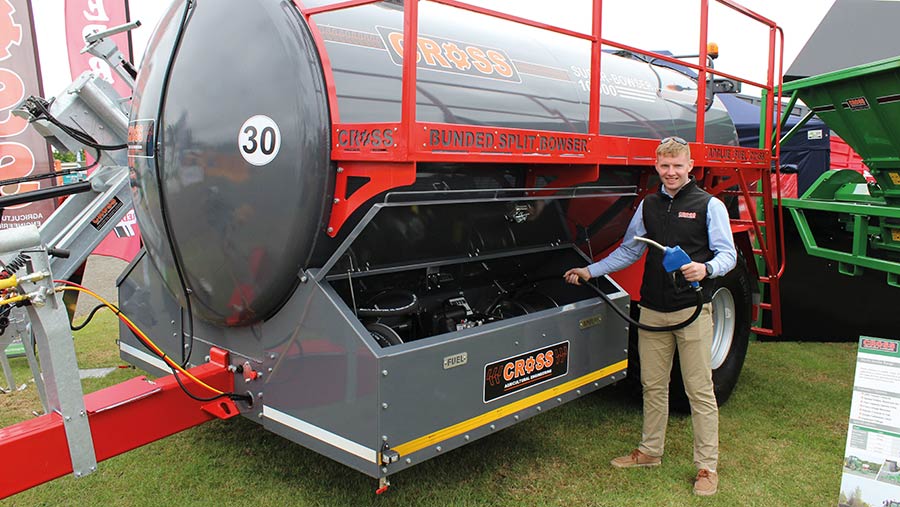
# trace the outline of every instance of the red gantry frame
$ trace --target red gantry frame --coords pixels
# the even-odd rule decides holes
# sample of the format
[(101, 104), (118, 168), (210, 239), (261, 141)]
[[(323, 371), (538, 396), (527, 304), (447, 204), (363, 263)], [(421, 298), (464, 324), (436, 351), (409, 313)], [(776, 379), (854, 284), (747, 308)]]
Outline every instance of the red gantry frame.
[[(601, 46), (606, 46), (648, 56), (692, 69), (698, 73), (697, 98), (706, 97), (707, 77), (719, 76), (761, 88), (767, 92), (761, 119), (760, 147), (756, 149), (705, 143), (705, 107), (696, 107), (696, 142), (690, 144), (695, 163), (695, 175), (707, 191), (716, 196), (736, 195), (749, 212), (746, 218), (732, 220), (732, 232), (748, 238), (737, 242), (747, 258), (756, 259), (755, 271), (767, 300), (754, 307), (754, 318), (762, 322), (761, 311), (771, 311), (770, 327), (753, 327), (754, 333), (778, 336), (781, 332), (779, 281), (784, 269), (784, 243), (781, 225), (779, 147), (772, 140), (780, 138), (780, 93), (783, 53), (783, 32), (774, 22), (730, 0), (700, 0), (699, 58), (697, 64), (601, 38), (603, 0), (593, 0), (592, 34), (585, 34), (454, 0), (429, 0), (436, 3), (510, 21), (591, 42), (590, 76), (599, 76), (601, 69)], [(335, 196), (327, 231), (333, 238), (354, 211), (367, 200), (385, 190), (414, 183), (417, 162), (511, 163), (531, 165), (529, 181), (533, 182), (538, 174), (555, 174), (555, 187), (596, 181), (603, 165), (634, 166), (637, 171), (653, 168), (658, 140), (604, 135), (600, 121), (600, 79), (590, 79), (588, 133), (581, 134), (416, 121), (417, 44), (403, 44), (401, 118), (399, 122), (347, 124), (341, 122), (333, 74), (325, 44), (313, 18), (318, 14), (375, 3), (380, 0), (348, 0), (306, 9), (301, 0), (293, 0), (303, 15), (317, 44), (325, 75), (334, 139), (353, 131), (392, 130), (393, 145), (374, 149), (335, 142), (331, 149), (331, 158), (337, 165)], [(714, 1), (769, 29), (767, 82), (761, 83), (715, 70), (708, 66), (707, 32), (710, 1)], [(427, 135), (434, 129), (447, 129), (480, 137), (508, 135), (551, 139), (557, 143), (580, 148), (567, 152), (550, 150), (538, 153), (512, 150), (506, 146), (502, 152), (488, 148), (449, 152), (431, 148)], [(404, 40), (418, 40), (419, 1), (404, 2)], [(364, 177), (369, 181), (351, 195), (346, 194), (349, 177)], [(640, 282), (619, 280), (633, 295)], [(779, 200), (777, 213), (773, 199)], [(776, 47), (778, 52), (776, 75)]]

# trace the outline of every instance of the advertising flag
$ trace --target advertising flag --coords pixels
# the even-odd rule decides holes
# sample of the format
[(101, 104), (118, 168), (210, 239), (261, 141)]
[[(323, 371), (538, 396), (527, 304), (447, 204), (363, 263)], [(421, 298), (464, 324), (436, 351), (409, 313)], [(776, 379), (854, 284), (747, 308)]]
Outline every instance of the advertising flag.
[[(128, 22), (128, 0), (65, 0), (65, 20), (68, 55), (72, 78), (74, 79), (86, 70), (110, 83), (121, 96), (127, 98), (131, 96), (132, 91), (128, 85), (104, 60), (88, 53), (81, 52), (85, 45), (84, 37), (96, 32), (101, 32)], [(114, 231), (97, 246), (93, 253), (103, 255), (117, 257), (129, 262), (140, 249), (140, 236), (133, 209), (116, 226)], [(127, 60), (133, 61), (129, 32), (122, 32), (111, 37)]]
[[(42, 96), (42, 90), (30, 3), (26, 0), (0, 0), (0, 180), (7, 181), (13, 179), (50, 172), (52, 168), (49, 146), (43, 137), (29, 127), (27, 121), (10, 113), (27, 97), (33, 95)], [(30, 224), (38, 226), (55, 210), (55, 202), (50, 199), (36, 202), (5, 207), (0, 218), (0, 230)], [(4, 196), (38, 190), (55, 184), (51, 179), (0, 185), (0, 195)]]

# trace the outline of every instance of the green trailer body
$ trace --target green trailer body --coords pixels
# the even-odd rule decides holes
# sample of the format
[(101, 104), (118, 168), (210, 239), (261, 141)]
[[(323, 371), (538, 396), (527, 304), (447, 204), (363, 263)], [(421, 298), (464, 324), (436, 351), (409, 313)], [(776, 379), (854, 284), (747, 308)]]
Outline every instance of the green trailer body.
[(16, 343), (13, 343), (6, 347), (5, 352), (7, 358), (11, 358), (24, 357), (25, 353), (24, 345), (20, 342)]
[[(760, 286), (762, 306), (778, 306), (778, 311), (757, 314), (759, 327), (778, 327), (781, 333), (771, 338), (784, 340), (853, 341), (862, 333), (873, 336), (896, 336), (893, 302), (896, 298), (900, 274), (900, 61), (899, 57), (786, 83), (780, 88), (783, 101), (781, 132), (771, 134), (772, 146), (780, 145), (801, 129), (808, 120), (816, 116), (860, 154), (873, 177), (849, 170), (827, 170), (797, 199), (778, 199), (775, 214), (785, 217), (777, 220), (773, 235), (783, 242), (778, 250), (780, 267), (778, 287)], [(810, 110), (790, 131), (786, 128), (787, 120), (801, 100)], [(760, 138), (764, 139), (765, 120), (761, 120)], [(758, 255), (756, 266), (761, 270), (762, 263)], [(764, 239), (772, 231), (763, 231)]]
[[(835, 262), (840, 273), (860, 277), (866, 269), (886, 273), (888, 286), (900, 287), (900, 56), (852, 68), (790, 82), (781, 87), (783, 95), (789, 98), (789, 109), (800, 99), (822, 120), (861, 156), (876, 181), (869, 182), (859, 173), (849, 170), (826, 171), (799, 199), (782, 199), (782, 206), (789, 211), (808, 254)], [(832, 214), (850, 236), (850, 242), (840, 242), (840, 246), (830, 244), (831, 237), (817, 233), (808, 220), (807, 212), (822, 212)]]

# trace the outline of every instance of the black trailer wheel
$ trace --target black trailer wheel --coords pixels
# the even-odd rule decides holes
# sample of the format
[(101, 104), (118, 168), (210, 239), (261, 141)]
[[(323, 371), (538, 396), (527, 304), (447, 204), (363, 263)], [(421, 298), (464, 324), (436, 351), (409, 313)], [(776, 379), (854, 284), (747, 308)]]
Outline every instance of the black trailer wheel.
[[(716, 398), (720, 406), (726, 402), (736, 386), (744, 361), (748, 347), (751, 323), (751, 306), (752, 302), (751, 279), (745, 260), (739, 255), (736, 267), (730, 272), (719, 279), (712, 298), (713, 325), (712, 354), (713, 381)], [(678, 356), (676, 351), (670, 386), (670, 406), (675, 412), (690, 412), (689, 400), (685, 393), (678, 360)], [(631, 326), (629, 352), (629, 377), (640, 388), (640, 368), (638, 354), (636, 327)], [(639, 318), (639, 312), (636, 305), (632, 305), (632, 318)]]

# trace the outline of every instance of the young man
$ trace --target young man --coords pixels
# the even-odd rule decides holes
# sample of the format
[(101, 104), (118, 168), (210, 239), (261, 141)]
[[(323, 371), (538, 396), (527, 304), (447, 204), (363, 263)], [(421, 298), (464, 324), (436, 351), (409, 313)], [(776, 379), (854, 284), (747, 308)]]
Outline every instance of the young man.
[(694, 484), (694, 494), (706, 496), (715, 494), (718, 486), (718, 410), (713, 388), (711, 365), (712, 325), (710, 301), (714, 283), (710, 279), (724, 275), (735, 266), (736, 253), (724, 204), (699, 188), (689, 174), (693, 167), (688, 143), (680, 137), (667, 137), (661, 141), (656, 151), (656, 169), (661, 180), (659, 191), (646, 197), (639, 205), (630, 223), (621, 246), (604, 259), (586, 267), (569, 269), (564, 276), (567, 282), (574, 284), (620, 270), (641, 259), (647, 244), (635, 240), (635, 236), (643, 236), (666, 246), (681, 246), (693, 261), (673, 273), (666, 273), (662, 265), (662, 252), (651, 247), (646, 259), (641, 291), (641, 324), (658, 327), (682, 323), (693, 313), (696, 306), (696, 295), (687, 282), (701, 282), (705, 304), (698, 318), (686, 327), (672, 332), (639, 331), (639, 353), (643, 391), (643, 430), (640, 446), (628, 455), (613, 459), (611, 464), (619, 468), (656, 466), (661, 464), (668, 416), (668, 398), (670, 375), (676, 346), (679, 352), (682, 377), (691, 406), (694, 441), (694, 462), (699, 471)]

